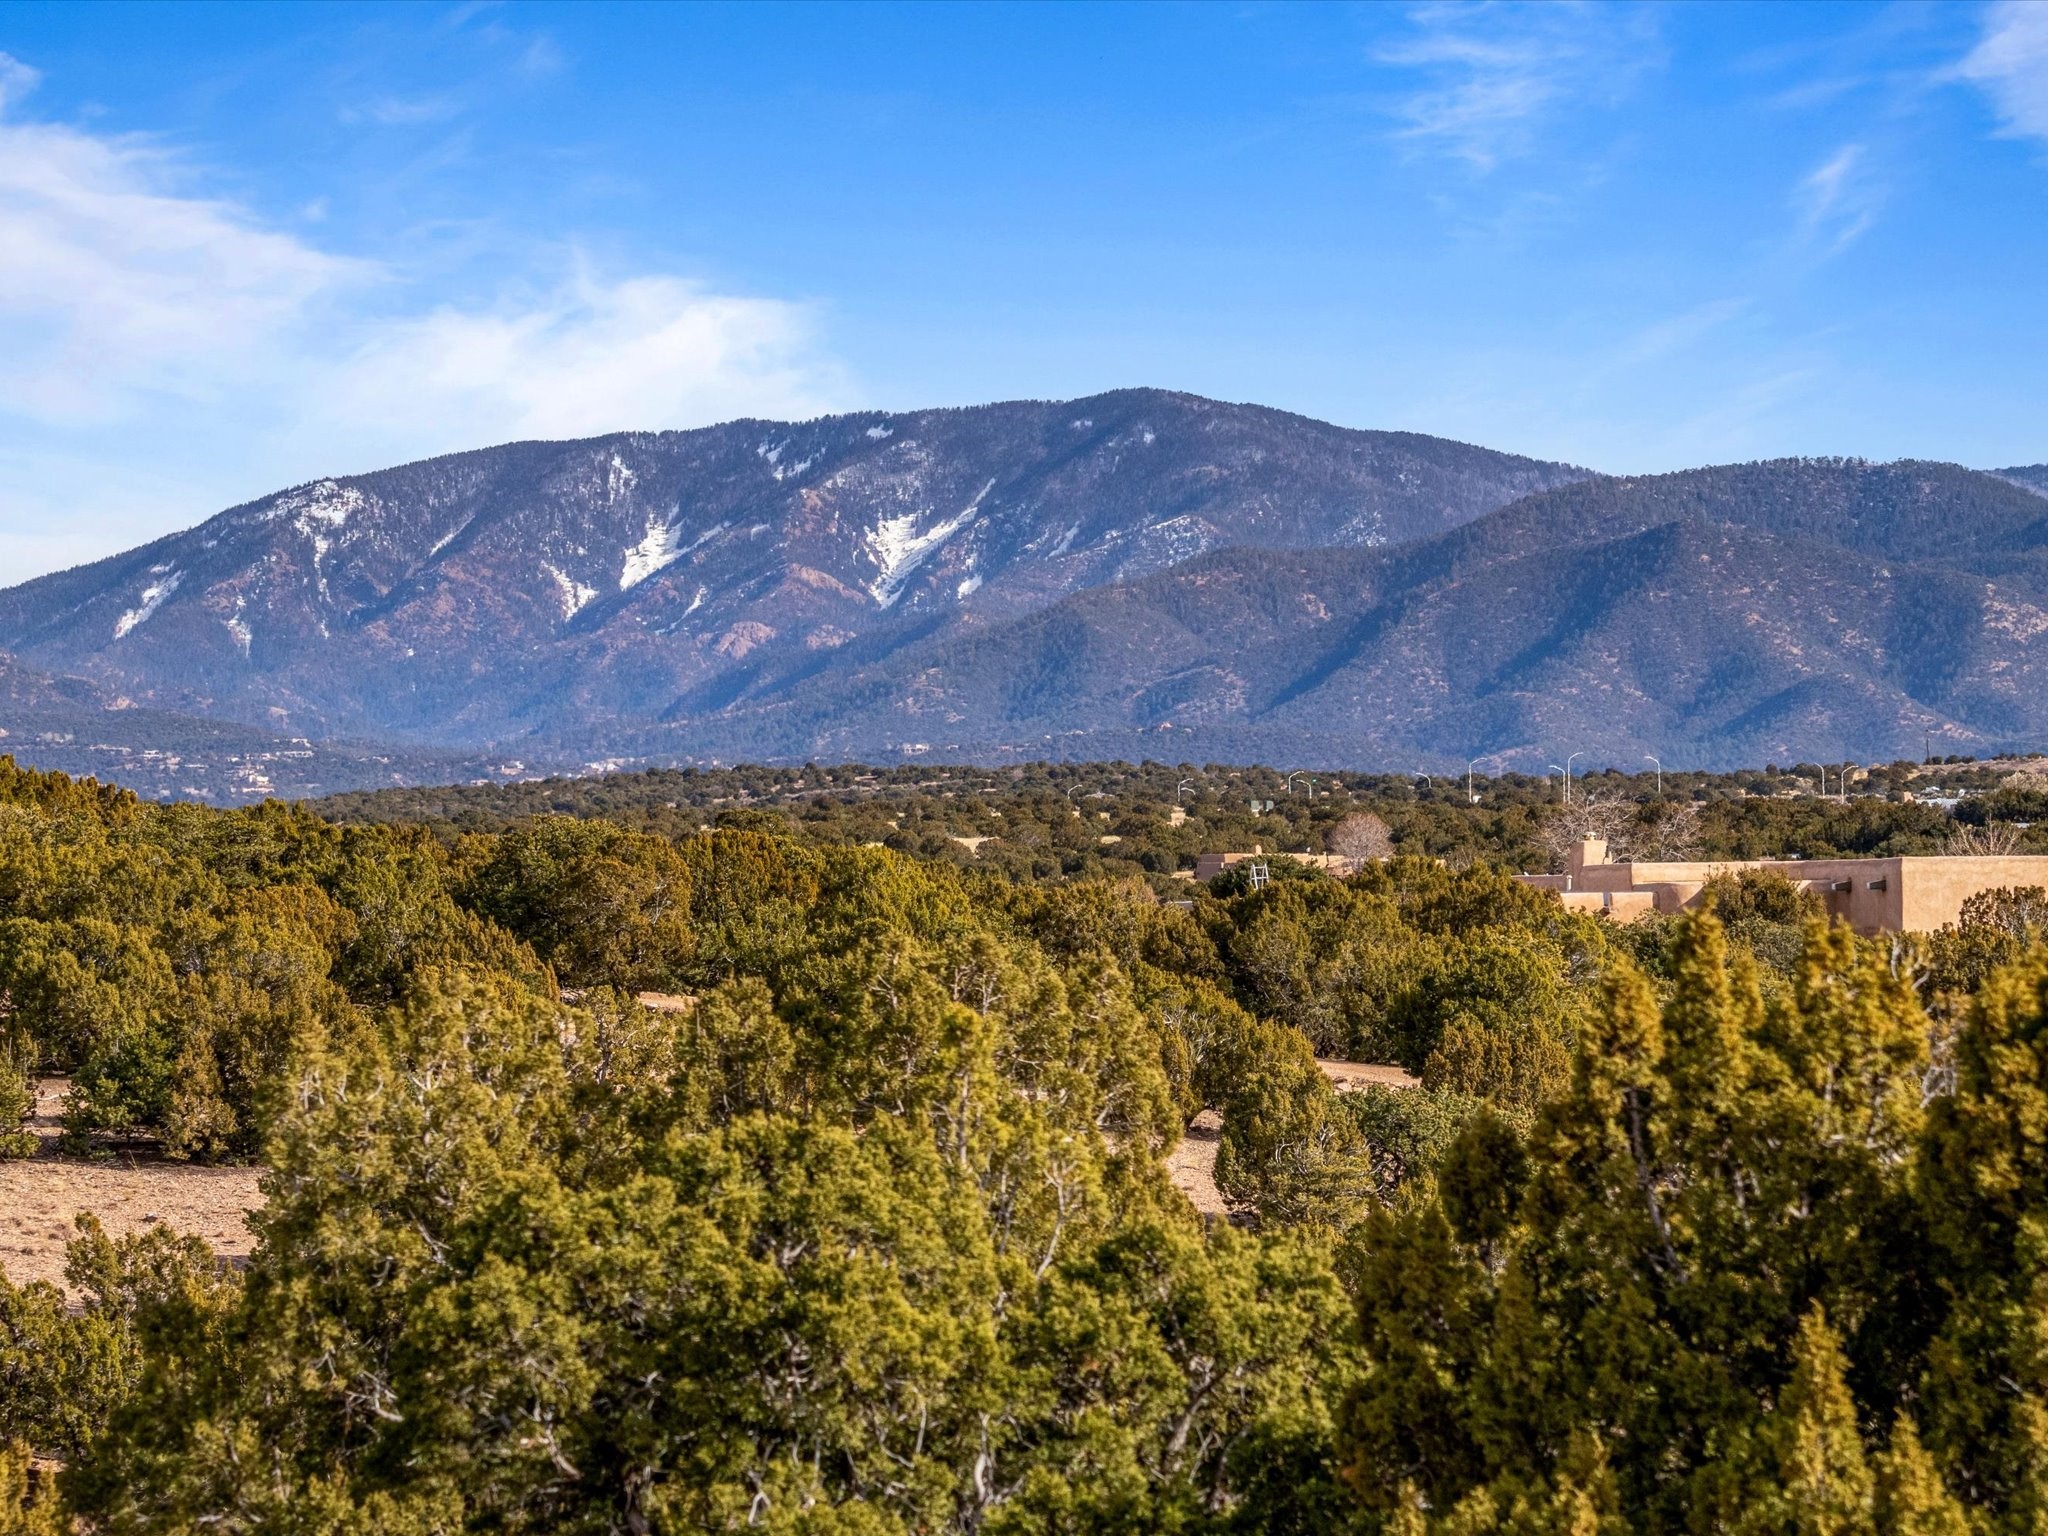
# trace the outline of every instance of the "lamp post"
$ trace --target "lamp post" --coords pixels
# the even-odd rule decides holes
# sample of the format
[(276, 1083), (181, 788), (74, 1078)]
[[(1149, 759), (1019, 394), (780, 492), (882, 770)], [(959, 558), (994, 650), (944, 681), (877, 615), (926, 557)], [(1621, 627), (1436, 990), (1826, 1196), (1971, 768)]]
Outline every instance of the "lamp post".
[(1567, 803), (1571, 802), (1569, 793), (1570, 783), (1571, 766), (1577, 755), (1585, 755), (1583, 751), (1579, 751), (1568, 756), (1565, 767), (1567, 794)]
[[(1309, 777), (1304, 770), (1297, 770), (1287, 775), (1284, 781), (1284, 787), (1286, 794), (1292, 795), (1292, 780), (1297, 777)], [(1311, 787), (1313, 782), (1311, 777)]]
[(1567, 770), (1562, 766), (1554, 763), (1547, 766), (1560, 775), (1560, 804), (1568, 804), (1568, 780), (1565, 776)]
[(1176, 791), (1176, 800), (1179, 804), (1184, 794), (1191, 791), (1192, 779), (1183, 778), (1179, 781)]
[(1656, 798), (1661, 801), (1661, 761), (1653, 755), (1646, 754), (1646, 760), (1651, 761), (1656, 768)]
[(1478, 797), (1473, 788), (1473, 772), (1478, 759), (1468, 760), (1467, 780), (1468, 804), (1478, 804)]

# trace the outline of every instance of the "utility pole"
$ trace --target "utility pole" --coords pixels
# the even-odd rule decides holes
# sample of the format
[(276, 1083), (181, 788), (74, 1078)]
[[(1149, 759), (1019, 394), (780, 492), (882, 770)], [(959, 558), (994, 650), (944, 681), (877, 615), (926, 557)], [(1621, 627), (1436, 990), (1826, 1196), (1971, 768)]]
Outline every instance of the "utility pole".
[(1661, 801), (1661, 761), (1653, 755), (1646, 754), (1646, 759), (1652, 762), (1656, 769), (1656, 798)]

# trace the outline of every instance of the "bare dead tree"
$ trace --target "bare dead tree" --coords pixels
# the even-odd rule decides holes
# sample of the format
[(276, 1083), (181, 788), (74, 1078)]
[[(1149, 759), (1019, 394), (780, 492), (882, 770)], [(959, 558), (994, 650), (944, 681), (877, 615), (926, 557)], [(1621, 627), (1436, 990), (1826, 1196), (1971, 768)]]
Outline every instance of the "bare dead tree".
[(1370, 812), (1355, 812), (1343, 818), (1326, 835), (1326, 848), (1331, 853), (1348, 860), (1354, 871), (1366, 863), (1386, 859), (1394, 853), (1390, 830), (1382, 819)]
[(1588, 794), (1581, 799), (1559, 807), (1544, 821), (1540, 834), (1541, 845), (1549, 856), (1553, 871), (1566, 868), (1572, 851), (1586, 839), (1603, 840), (1609, 845), (1609, 858), (1627, 857), (1632, 807), (1625, 803)]
[(1949, 856), (2001, 857), (2013, 854), (2018, 850), (2022, 835), (2020, 829), (2008, 823), (1991, 822), (1981, 827), (1959, 825), (1946, 837), (1942, 851)]
[(1652, 803), (1638, 819), (1632, 858), (1677, 861), (1696, 859), (1702, 851), (1704, 838), (1702, 811), (1697, 802), (1682, 800)]

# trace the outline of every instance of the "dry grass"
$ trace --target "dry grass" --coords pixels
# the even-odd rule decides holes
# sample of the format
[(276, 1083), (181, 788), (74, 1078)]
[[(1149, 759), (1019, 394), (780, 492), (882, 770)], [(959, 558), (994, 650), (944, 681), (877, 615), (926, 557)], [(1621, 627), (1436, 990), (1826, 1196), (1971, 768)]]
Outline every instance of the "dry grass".
[(57, 1154), (56, 1138), (66, 1084), (59, 1078), (39, 1083), (37, 1114), (31, 1125), (44, 1144), (33, 1159), (0, 1162), (0, 1270), (17, 1285), (43, 1279), (62, 1286), (66, 1245), (75, 1234), (75, 1217), (88, 1212), (98, 1217), (110, 1235), (118, 1237), (160, 1224), (205, 1239), (223, 1258), (244, 1259), (253, 1248), (246, 1215), (261, 1203), (260, 1169), (247, 1167), (198, 1167), (139, 1156), (98, 1159), (64, 1157)]

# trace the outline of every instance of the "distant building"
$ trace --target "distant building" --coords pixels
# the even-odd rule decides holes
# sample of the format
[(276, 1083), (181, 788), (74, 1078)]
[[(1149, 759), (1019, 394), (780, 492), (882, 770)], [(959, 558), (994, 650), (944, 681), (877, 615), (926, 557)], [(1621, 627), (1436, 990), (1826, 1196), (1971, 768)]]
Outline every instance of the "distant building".
[(1521, 875), (1523, 883), (1557, 892), (1568, 909), (1604, 913), (1619, 922), (1634, 922), (1654, 912), (1675, 913), (1695, 907), (1708, 880), (1749, 870), (1772, 871), (1820, 897), (1830, 917), (1844, 918), (1857, 932), (1929, 931), (1956, 922), (1965, 900), (1987, 890), (2048, 885), (2048, 856), (1967, 857), (1938, 856), (1858, 859), (1608, 862), (1606, 842), (1589, 838), (1572, 849), (1564, 875)]
[(1336, 854), (1287, 853), (1267, 854), (1257, 845), (1250, 852), (1212, 852), (1199, 855), (1193, 877), (1196, 881), (1206, 883), (1239, 863), (1257, 859), (1285, 859), (1307, 867), (1322, 870), (1340, 878), (1346, 877), (1356, 871), (1360, 861)]

